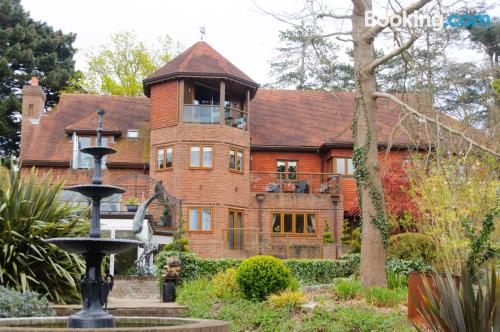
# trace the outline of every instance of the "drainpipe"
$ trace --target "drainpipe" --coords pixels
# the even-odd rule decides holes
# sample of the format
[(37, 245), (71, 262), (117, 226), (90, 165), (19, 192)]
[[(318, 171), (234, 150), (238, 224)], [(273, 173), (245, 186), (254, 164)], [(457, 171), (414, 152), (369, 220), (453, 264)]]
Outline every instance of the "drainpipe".
[(332, 203), (334, 212), (333, 219), (333, 232), (335, 247), (335, 259), (339, 259), (339, 246), (338, 225), (338, 204), (340, 199), (340, 195), (332, 195), (331, 198)]
[(256, 194), (256, 196), (258, 204), (258, 230), (259, 232), (258, 237), (259, 241), (258, 246), (258, 253), (261, 254), (262, 233), (263, 227), (262, 222), (263, 224), (263, 203), (265, 196), (265, 194), (261, 193)]

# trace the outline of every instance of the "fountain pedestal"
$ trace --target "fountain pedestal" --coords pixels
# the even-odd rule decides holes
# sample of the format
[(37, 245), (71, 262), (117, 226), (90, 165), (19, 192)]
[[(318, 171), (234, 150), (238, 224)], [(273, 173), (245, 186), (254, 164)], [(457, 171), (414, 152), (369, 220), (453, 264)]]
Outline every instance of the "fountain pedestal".
[(107, 298), (112, 288), (112, 283), (102, 278), (101, 264), (105, 256), (109, 254), (117, 254), (138, 246), (141, 241), (122, 239), (101, 239), (100, 222), (100, 203), (102, 199), (117, 193), (125, 193), (122, 188), (102, 184), (101, 170), (102, 160), (105, 155), (116, 153), (114, 149), (101, 146), (102, 140), (102, 119), (104, 114), (104, 110), (98, 110), (97, 146), (83, 148), (80, 152), (91, 154), (94, 158), (94, 169), (91, 184), (73, 186), (66, 189), (83, 194), (92, 200), (91, 224), (89, 237), (73, 238), (54, 238), (45, 240), (49, 243), (55, 244), (65, 251), (85, 256), (86, 270), (80, 281), (80, 285), (83, 302), (82, 310), (68, 318), (68, 328), (110, 328), (115, 326), (115, 321), (112, 315), (106, 311)]

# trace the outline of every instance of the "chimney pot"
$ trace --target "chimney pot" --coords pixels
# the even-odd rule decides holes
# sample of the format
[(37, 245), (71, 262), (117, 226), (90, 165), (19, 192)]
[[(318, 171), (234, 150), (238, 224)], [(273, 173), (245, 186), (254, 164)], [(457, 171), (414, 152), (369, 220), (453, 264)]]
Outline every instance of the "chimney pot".
[(31, 86), (38, 86), (39, 84), (39, 79), (37, 77), (33, 76), (31, 79)]

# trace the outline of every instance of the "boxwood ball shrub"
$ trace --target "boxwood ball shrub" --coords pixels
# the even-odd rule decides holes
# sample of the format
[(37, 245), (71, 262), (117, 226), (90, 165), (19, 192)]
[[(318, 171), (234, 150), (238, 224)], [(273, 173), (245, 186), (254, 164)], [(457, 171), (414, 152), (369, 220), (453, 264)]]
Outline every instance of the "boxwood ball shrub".
[(282, 291), (291, 286), (292, 280), (292, 275), (289, 268), (286, 267), (281, 260), (271, 256), (254, 256), (242, 262), (237, 270), (236, 278), (246, 298), (256, 300), (264, 300), (268, 295)]
[(392, 236), (389, 240), (387, 252), (389, 257), (390, 256), (405, 260), (412, 260), (421, 259), (430, 265), (434, 260), (436, 258), (437, 248), (435, 241), (430, 236), (419, 233), (403, 233)]

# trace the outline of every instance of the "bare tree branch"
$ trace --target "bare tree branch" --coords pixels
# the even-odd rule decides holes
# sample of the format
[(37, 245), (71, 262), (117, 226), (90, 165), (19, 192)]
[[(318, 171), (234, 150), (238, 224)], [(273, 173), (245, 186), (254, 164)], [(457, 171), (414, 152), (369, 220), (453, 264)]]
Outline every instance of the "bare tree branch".
[(500, 158), (500, 153), (497, 152), (479, 143), (468, 137), (462, 132), (458, 131), (447, 125), (440, 122), (439, 121), (419, 112), (395, 96), (388, 93), (380, 92), (374, 92), (370, 94), (376, 98), (384, 98), (388, 99), (401, 106), (405, 111), (436, 125), (438, 131), (440, 127), (441, 128), (454, 135), (458, 136), (471, 145), (476, 147), (493, 155)]
[(336, 15), (331, 12), (329, 13), (322, 13), (317, 16), (320, 19), (327, 17), (325, 18), (342, 19), (351, 19), (351, 15)]
[(347, 31), (349, 32), (335, 32), (322, 35), (321, 35), (317, 37), (324, 38), (325, 38), (333, 36), (346, 35), (350, 36), (352, 33), (352, 31)]
[(382, 26), (376, 25), (374, 27), (370, 28), (363, 33), (362, 38), (366, 39), (367, 40), (372, 40), (389, 25), (390, 19), (390, 17), (398, 15), (398, 16), (402, 16), (403, 12), (405, 12), (407, 16), (411, 14), (415, 11), (420, 9), (432, 0), (419, 0), (404, 8), (400, 11), (394, 14), (387, 18), (387, 24)]
[(400, 47), (385, 55), (377, 59), (368, 66), (366, 70), (370, 72), (374, 71), (378, 66), (386, 62), (396, 56), (400, 54), (412, 46), (419, 36), (415, 34), (412, 34), (411, 38), (405, 43)]

